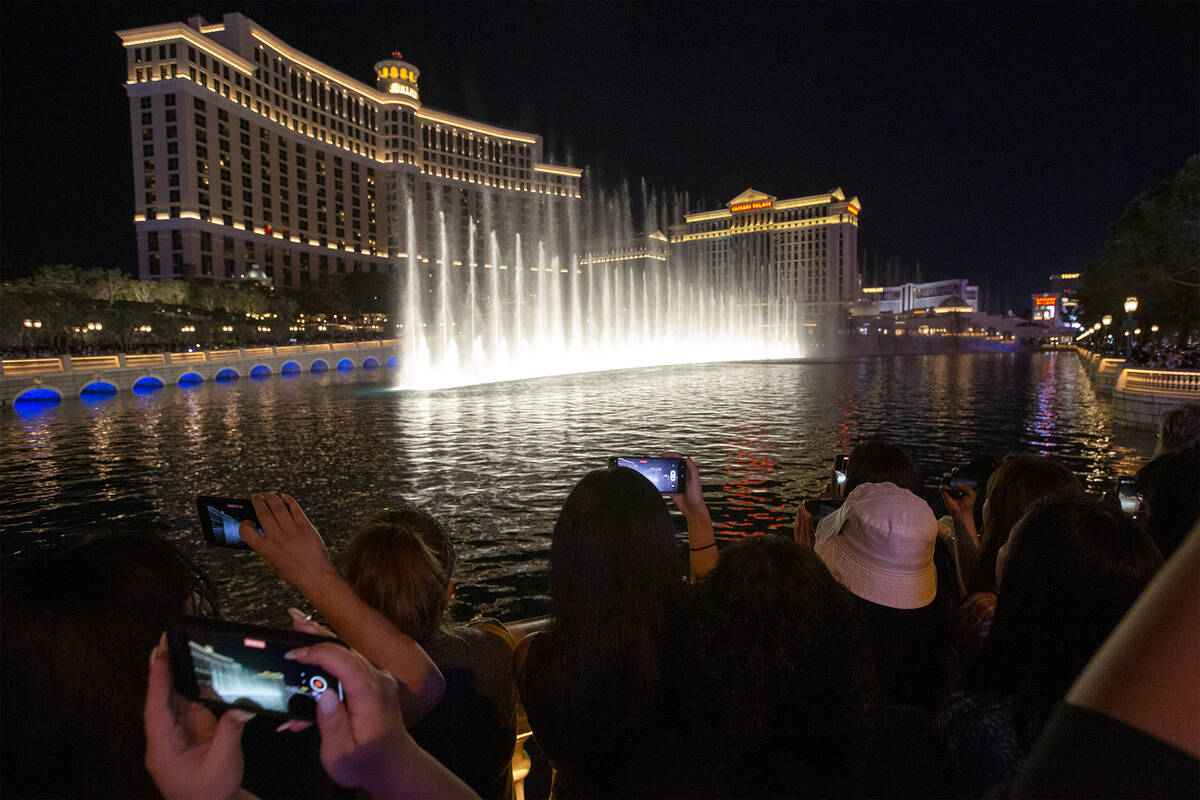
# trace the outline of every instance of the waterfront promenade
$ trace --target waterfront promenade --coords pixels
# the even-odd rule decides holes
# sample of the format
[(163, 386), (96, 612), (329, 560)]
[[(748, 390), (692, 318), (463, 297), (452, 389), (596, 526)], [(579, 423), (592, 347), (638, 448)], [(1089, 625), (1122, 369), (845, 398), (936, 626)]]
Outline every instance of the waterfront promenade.
[(120, 391), (152, 390), (169, 384), (190, 385), (207, 381), (226, 381), (248, 376), (252, 377), (361, 368), (397, 367), (397, 339), (376, 340), (160, 353), (14, 359), (0, 360), (0, 408), (22, 402), (53, 402), (75, 397), (114, 394)]
[(1161, 414), (1173, 407), (1190, 402), (1200, 402), (1200, 370), (1164, 370), (1148, 369), (1128, 364), (1124, 358), (1108, 356), (1077, 347), (1077, 351), (1097, 393), (1111, 401), (1114, 424), (1137, 428), (1154, 429)]
[[(334, 370), (367, 369), (398, 366), (396, 338), (359, 341), (160, 353), (14, 359), (0, 360), (0, 408), (20, 402), (52, 402), (83, 396), (100, 396), (125, 391), (151, 390), (171, 384), (186, 386), (207, 381), (227, 381), (242, 378)], [(1127, 365), (1124, 359), (1075, 348), (1098, 395), (1112, 402), (1114, 424), (1152, 430), (1163, 411), (1186, 402), (1200, 402), (1200, 371), (1147, 369)]]

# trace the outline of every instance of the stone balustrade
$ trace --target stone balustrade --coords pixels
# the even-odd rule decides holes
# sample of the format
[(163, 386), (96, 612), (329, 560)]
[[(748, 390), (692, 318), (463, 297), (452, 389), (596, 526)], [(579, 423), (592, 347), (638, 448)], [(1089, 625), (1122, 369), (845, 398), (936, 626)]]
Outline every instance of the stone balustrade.
[(247, 375), (258, 377), (280, 373), (318, 372), (359, 368), (394, 367), (398, 365), (398, 339), (377, 340), (179, 352), (19, 359), (0, 359), (0, 407), (24, 401), (57, 401), (69, 396), (102, 395), (120, 391), (158, 388), (170, 383), (186, 386), (209, 380), (233, 380)]

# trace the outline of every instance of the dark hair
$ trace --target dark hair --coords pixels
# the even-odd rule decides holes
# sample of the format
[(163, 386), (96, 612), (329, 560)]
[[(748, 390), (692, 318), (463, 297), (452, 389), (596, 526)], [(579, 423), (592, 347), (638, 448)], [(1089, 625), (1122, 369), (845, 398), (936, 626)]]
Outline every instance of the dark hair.
[(144, 766), (145, 740), (141, 721), (146, 689), (149, 655), (165, 629), (184, 612), (216, 614), (215, 590), (207, 578), (169, 542), (151, 535), (115, 533), (95, 537), (40, 556), (15, 571), (5, 582), (2, 615), (2, 704), (4, 795), (27, 797), (125, 797), (158, 795)]
[(923, 488), (920, 470), (915, 462), (902, 448), (888, 441), (876, 440), (859, 445), (851, 452), (842, 496), (848, 496), (852, 490), (861, 484), (890, 482), (901, 488), (906, 489), (919, 497), (923, 497)]
[(1036, 501), (1012, 531), (1004, 574), (999, 589), (993, 624), (979, 661), (973, 688), (1015, 696), (1019, 731), (1030, 738), (1162, 564), (1161, 554), (1147, 533), (1119, 511), (1082, 495), (1048, 497)]
[(1146, 527), (1165, 559), (1172, 555), (1200, 519), (1200, 449), (1164, 453), (1145, 465), (1137, 474), (1137, 483), (1146, 503), (1147, 512)]
[(874, 658), (878, 677), (884, 695), (889, 703), (922, 707), (929, 714), (934, 714), (943, 700), (957, 687), (960, 674), (958, 657), (948, 605), (937, 598), (926, 606), (914, 609), (895, 609), (854, 596)]
[(557, 710), (581, 736), (634, 728), (658, 710), (655, 704), (660, 694), (661, 669), (668, 629), (675, 621), (684, 586), (684, 571), (667, 508), (653, 484), (634, 470), (621, 468), (592, 471), (577, 484), (568, 497), (555, 524), (550, 553), (550, 623), (537, 659), (528, 662), (526, 682), (558, 701)]
[(796, 753), (809, 755), (808, 769), (822, 772), (837, 755), (851, 730), (857, 731), (879, 705), (878, 688), (852, 594), (834, 579), (815, 552), (783, 537), (764, 534), (724, 547), (719, 564), (696, 586), (689, 616), (689, 635), (696, 654), (692, 663), (696, 684), (690, 695), (704, 705), (692, 714), (708, 718), (721, 740), (718, 745), (754, 756), (765, 741), (798, 733), (821, 732)]
[(447, 630), (448, 584), (446, 573), (422, 534), (430, 529), (444, 530), (432, 516), (413, 506), (375, 518), (389, 521), (372, 521), (357, 531), (348, 545), (343, 559), (345, 576), (364, 602), (379, 611), (402, 631), (418, 642), (426, 642), (438, 630)]
[(1158, 452), (1163, 453), (1200, 448), (1200, 403), (1187, 403), (1164, 412), (1160, 418), (1158, 429)]
[(1051, 459), (1031, 454), (1020, 454), (1007, 459), (992, 473), (987, 486), (987, 498), (980, 545), (971, 574), (967, 593), (978, 591), (996, 591), (995, 575), (997, 554), (1008, 538), (1013, 527), (1035, 500), (1057, 493), (1075, 493), (1082, 490), (1079, 480), (1067, 467)]

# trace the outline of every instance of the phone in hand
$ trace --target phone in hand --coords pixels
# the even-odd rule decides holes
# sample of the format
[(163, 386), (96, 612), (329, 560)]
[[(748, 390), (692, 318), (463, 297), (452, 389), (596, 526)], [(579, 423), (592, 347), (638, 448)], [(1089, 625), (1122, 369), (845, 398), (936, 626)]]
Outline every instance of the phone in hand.
[(224, 547), (249, 548), (248, 544), (242, 539), (239, 530), (242, 521), (247, 520), (254, 522), (261, 536), (262, 533), (251, 500), (208, 496), (200, 496), (195, 499), (201, 529), (208, 545)]
[(626, 467), (637, 471), (653, 483), (658, 491), (663, 494), (678, 494), (686, 491), (687, 467), (686, 458), (657, 458), (642, 456), (613, 456), (608, 459), (609, 468)]
[(845, 500), (840, 499), (815, 498), (803, 500), (803, 504), (805, 509), (813, 519), (814, 523), (818, 522), (822, 519), (838, 510)]
[(187, 699), (205, 704), (219, 715), (227, 708), (236, 708), (281, 718), (314, 721), (316, 716), (317, 701), (324, 692), (331, 691), (343, 697), (338, 679), (320, 667), (283, 658), (283, 654), (293, 649), (329, 642), (345, 646), (341, 640), (294, 631), (195, 617), (183, 617), (168, 630), (169, 660), (176, 690)]
[(834, 463), (834, 469), (837, 485), (840, 491), (846, 483), (846, 472), (849, 461), (849, 454), (840, 454), (835, 456)]
[(1116, 488), (1117, 497), (1122, 512), (1131, 517), (1144, 511), (1144, 498), (1138, 490), (1135, 476), (1127, 475), (1122, 475), (1117, 477)]
[(964, 488), (969, 488), (973, 490), (977, 490), (979, 483), (979, 478), (969, 475), (960, 472), (951, 475), (948, 482), (949, 488), (948, 494), (953, 498), (958, 499), (965, 496)]

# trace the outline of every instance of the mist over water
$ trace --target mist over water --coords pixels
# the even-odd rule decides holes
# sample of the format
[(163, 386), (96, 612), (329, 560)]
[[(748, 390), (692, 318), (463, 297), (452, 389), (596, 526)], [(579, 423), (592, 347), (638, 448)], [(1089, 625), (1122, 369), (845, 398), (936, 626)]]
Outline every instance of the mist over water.
[[(337, 559), (355, 528), (379, 511), (408, 500), (447, 521), (459, 552), (454, 613), (461, 620), (481, 613), (510, 620), (546, 612), (548, 550), (554, 521), (571, 487), (590, 470), (605, 467), (608, 456), (684, 451), (696, 459), (719, 538), (770, 532), (787, 534), (797, 503), (821, 490), (835, 455), (877, 435), (892, 439), (912, 451), (931, 487), (942, 472), (985, 453), (1033, 452), (1061, 459), (1096, 493), (1149, 460), (1154, 433), (1113, 428), (1109, 402), (1095, 394), (1074, 352), (884, 356), (828, 364), (791, 361), (689, 365), (569, 375), (428, 392), (393, 392), (394, 370), (335, 372), (164, 389), (0, 414), (0, 552), (7, 564), (64, 540), (116, 530), (153, 531), (173, 540), (218, 582), (227, 618), (287, 627), (286, 605), (305, 607), (303, 598), (277, 579), (253, 553), (205, 548), (195, 516), (196, 495), (243, 497), (260, 490), (286, 491), (298, 498)], [(675, 514), (683, 559), (683, 521)]]

